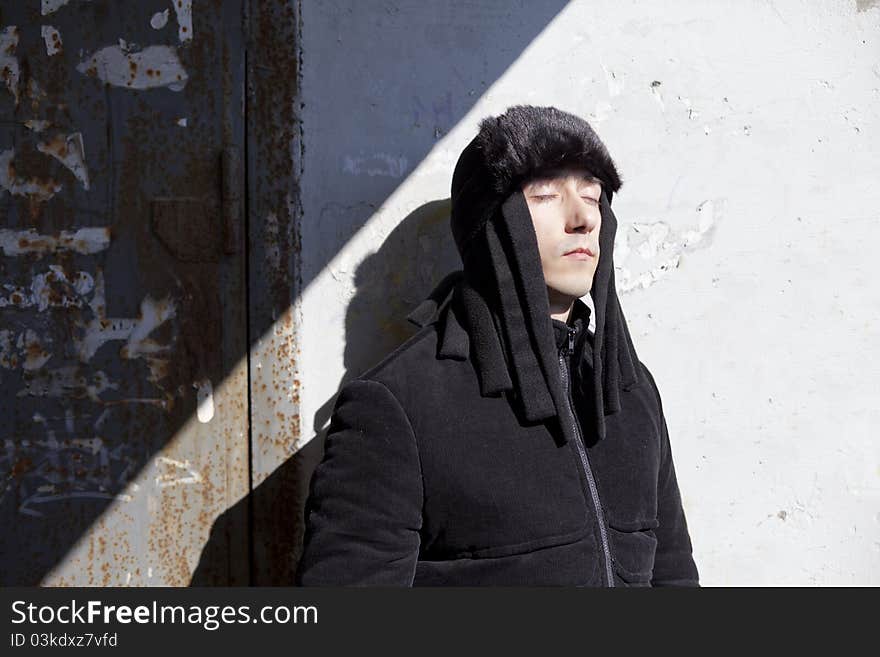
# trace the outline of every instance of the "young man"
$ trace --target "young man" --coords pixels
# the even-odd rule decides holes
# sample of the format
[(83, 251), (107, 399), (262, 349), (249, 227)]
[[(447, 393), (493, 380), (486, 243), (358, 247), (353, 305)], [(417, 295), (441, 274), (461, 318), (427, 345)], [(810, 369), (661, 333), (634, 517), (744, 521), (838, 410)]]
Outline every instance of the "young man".
[[(325, 457), (313, 475), (307, 504), (305, 543), (295, 582), (304, 585), (550, 585), (599, 586), (698, 585), (698, 574), (682, 506), (660, 396), (650, 372), (637, 358), (614, 287), (613, 248), (616, 223), (610, 200), (622, 184), (613, 161), (587, 121), (556, 109), (516, 105), (497, 118), (487, 118), (458, 160), (452, 182), (452, 230), (464, 269), (451, 273), (409, 318), (422, 329), (380, 363), (345, 386), (338, 397), (325, 445)], [(595, 335), (589, 330), (590, 308), (578, 298), (590, 292), (596, 312)]]

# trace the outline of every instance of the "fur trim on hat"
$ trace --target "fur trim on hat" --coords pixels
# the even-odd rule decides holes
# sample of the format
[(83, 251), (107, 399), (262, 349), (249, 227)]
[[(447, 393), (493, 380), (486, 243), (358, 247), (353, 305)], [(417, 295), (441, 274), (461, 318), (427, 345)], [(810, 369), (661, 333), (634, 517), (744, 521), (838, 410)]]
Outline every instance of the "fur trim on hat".
[(538, 107), (527, 105), (517, 105), (509, 108), (503, 115), (482, 119), (477, 140), (495, 192), (504, 197), (525, 180), (544, 171), (564, 166), (576, 166), (585, 168), (602, 181), (604, 190), (611, 193), (617, 192), (623, 183), (616, 167), (605, 146), (586, 120), (553, 107)]

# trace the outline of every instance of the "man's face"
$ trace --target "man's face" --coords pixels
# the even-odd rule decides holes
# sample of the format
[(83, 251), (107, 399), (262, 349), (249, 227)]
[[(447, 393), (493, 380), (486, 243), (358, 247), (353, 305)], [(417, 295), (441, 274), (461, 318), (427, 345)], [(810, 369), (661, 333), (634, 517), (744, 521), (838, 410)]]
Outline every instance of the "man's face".
[(600, 205), (601, 183), (583, 169), (569, 168), (551, 171), (547, 175), (527, 181), (522, 187), (530, 212), (537, 239), (542, 267), (551, 302), (564, 303), (586, 295), (590, 290), (599, 259), (599, 236), (601, 225)]

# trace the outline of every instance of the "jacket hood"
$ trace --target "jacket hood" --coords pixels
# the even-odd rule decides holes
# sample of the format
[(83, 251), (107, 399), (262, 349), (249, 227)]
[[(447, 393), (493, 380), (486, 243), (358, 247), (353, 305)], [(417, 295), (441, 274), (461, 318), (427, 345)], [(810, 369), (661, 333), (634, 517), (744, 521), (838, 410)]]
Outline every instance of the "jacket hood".
[(572, 393), (580, 408), (603, 409), (592, 413), (596, 441), (605, 437), (605, 416), (620, 411), (619, 390), (639, 384), (638, 361), (616, 294), (613, 271), (613, 248), (617, 225), (610, 200), (622, 183), (615, 165), (602, 141), (585, 120), (555, 108), (522, 105), (509, 108), (504, 114), (481, 121), (479, 132), (463, 151), (453, 172), (451, 226), (464, 268), (447, 276), (408, 319), (419, 327), (436, 320), (454, 308), (468, 334), (482, 395), (506, 394), (523, 423), (556, 420), (562, 427), (562, 440), (573, 434), (567, 396), (558, 365), (556, 337), (534, 229), (521, 185), (526, 179), (559, 166), (583, 166), (602, 182), (600, 256), (591, 291), (596, 317), (596, 330), (590, 350), (582, 347), (590, 342), (582, 340), (572, 370)]

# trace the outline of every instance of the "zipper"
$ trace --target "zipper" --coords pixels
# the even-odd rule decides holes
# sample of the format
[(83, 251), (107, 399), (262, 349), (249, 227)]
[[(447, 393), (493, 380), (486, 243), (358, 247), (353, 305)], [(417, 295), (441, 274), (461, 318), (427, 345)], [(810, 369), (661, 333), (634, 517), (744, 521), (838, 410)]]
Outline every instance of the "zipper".
[(595, 481), (584, 445), (579, 422), (575, 413), (571, 392), (568, 361), (568, 356), (574, 352), (574, 334), (576, 330), (572, 327), (568, 327), (568, 351), (558, 356), (562, 374), (563, 384), (566, 390), (569, 411), (575, 431), (576, 444), (579, 456), (586, 475), (589, 489), (589, 495), (593, 502), (599, 526), (605, 562), (608, 587), (615, 587), (614, 581), (607, 529)]

